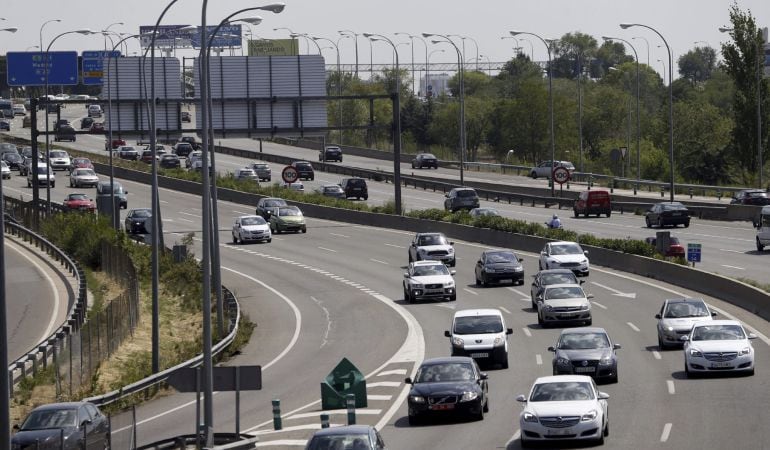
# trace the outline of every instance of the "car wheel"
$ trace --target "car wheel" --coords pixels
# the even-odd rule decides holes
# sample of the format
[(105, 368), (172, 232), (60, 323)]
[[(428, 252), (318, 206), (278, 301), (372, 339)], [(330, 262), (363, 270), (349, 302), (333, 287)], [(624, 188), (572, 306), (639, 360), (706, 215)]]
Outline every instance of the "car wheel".
[(535, 171), (532, 171), (530, 175), (532, 179), (536, 179), (537, 177), (537, 175)]
[(648, 217), (645, 217), (645, 223), (647, 228), (651, 228), (651, 223)]
[(585, 321), (585, 325), (587, 326), (591, 326), (592, 324), (592, 319), (587, 319), (589, 320)]
[(302, 233), (306, 233), (307, 231), (307, 229), (303, 227), (301, 231)]
[(685, 222), (684, 225), (685, 228), (688, 228), (690, 224), (689, 220), (688, 222)]
[(658, 337), (658, 344), (659, 350), (665, 350), (668, 348), (667, 346), (660, 337), (659, 335)]
[(414, 163), (414, 161), (411, 165), (413, 170), (414, 169), (416, 168), (416, 167)]
[(538, 324), (544, 328), (545, 328), (545, 324), (543, 319), (541, 315), (538, 310)]
[(409, 263), (412, 263), (414, 261), (411, 253), (408, 254)]
[(368, 200), (368, 196), (364, 196), (363, 198), (365, 202), (366, 201)]
[(477, 276), (475, 276), (475, 285), (477, 286), (481, 285), (481, 282)]
[(610, 432), (609, 423), (608, 421), (605, 425), (603, 432), (603, 434), (605, 437), (609, 436)]
[(489, 411), (489, 402), (488, 398), (484, 399), (486, 400), (483, 407), (483, 411), (484, 413), (488, 413)]
[(687, 364), (687, 362), (685, 359), (685, 365), (684, 370), (686, 379), (687, 378), (694, 378), (693, 374), (689, 371), (689, 368)]
[(489, 284), (488, 281), (484, 275), (482, 275), (481, 279), (481, 283), (484, 287), (488, 287)]
[(540, 261), (538, 262), (539, 270), (543, 270), (543, 266), (542, 261)]
[(31, 183), (28, 179), (27, 183), (27, 187), (30, 188), (31, 188)]
[(51, 183), (51, 187), (52, 189), (55, 188), (55, 183)]
[(483, 421), (484, 420), (485, 412), (485, 406), (481, 405), (480, 404), (480, 409), (479, 413), (475, 415), (475, 419), (479, 421)]
[(530, 448), (532, 447), (532, 443), (528, 440), (526, 440), (520, 437), (520, 444), (521, 448)]
[(760, 238), (756, 238), (756, 245), (757, 251), (761, 252), (762, 251), (764, 250), (764, 246), (759, 239)]
[(453, 259), (449, 264), (448, 263), (449, 267), (455, 267), (456, 265), (456, 259)]
[(573, 209), (574, 217), (577, 218), (579, 217), (579, 213), (578, 213), (577, 209)]
[(596, 444), (599, 445), (604, 445), (605, 441), (605, 436), (603, 430), (600, 436), (596, 441)]
[(606, 217), (609, 218), (611, 217), (611, 211), (606, 213)]
[(535, 301), (531, 297), (531, 307), (533, 310), (537, 310), (537, 305)]
[(74, 186), (73, 182), (71, 180), (70, 182), (70, 187), (73, 188)]
[(237, 244), (238, 242), (237, 238), (235, 234), (232, 235), (233, 243), (233, 244)]
[(664, 226), (664, 224), (663, 219), (659, 217), (657, 222), (657, 226), (662, 229)]
[(503, 369), (508, 369), (509, 367), (508, 356), (507, 351), (504, 356), (501, 360), (500, 363)]
[(618, 383), (618, 379), (617, 368), (616, 370), (616, 374), (612, 377), (610, 379), (610, 383), (614, 383), (614, 384)]
[(457, 298), (456, 294), (454, 294), (450, 296), (449, 300), (452, 301), (456, 301), (457, 299)]

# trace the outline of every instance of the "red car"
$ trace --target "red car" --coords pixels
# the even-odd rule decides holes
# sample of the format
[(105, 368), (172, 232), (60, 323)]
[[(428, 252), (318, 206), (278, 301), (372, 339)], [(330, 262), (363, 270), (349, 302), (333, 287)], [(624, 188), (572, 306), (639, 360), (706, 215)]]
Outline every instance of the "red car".
[[(126, 145), (126, 141), (122, 139), (113, 139), (112, 142), (112, 150), (115, 150), (120, 147)], [(109, 141), (105, 141), (105, 150), (109, 150), (110, 145)]]
[(101, 122), (93, 122), (91, 126), (90, 125), (89, 133), (92, 134), (104, 134), (105, 132), (104, 124)]
[(94, 169), (93, 165), (89, 158), (78, 157), (77, 158), (73, 158), (71, 162), (70, 171), (80, 168)]
[[(664, 256), (671, 257), (680, 257), (684, 258), (686, 256), (686, 252), (684, 247), (681, 243), (678, 238), (674, 236), (670, 236), (670, 242), (669, 247), (666, 251)], [(656, 237), (649, 237), (645, 239), (645, 242), (655, 247), (656, 245)]]
[(96, 203), (85, 194), (79, 193), (73, 193), (66, 196), (63, 203), (65, 207), (71, 210), (77, 210), (82, 211), (95, 212), (96, 208)]

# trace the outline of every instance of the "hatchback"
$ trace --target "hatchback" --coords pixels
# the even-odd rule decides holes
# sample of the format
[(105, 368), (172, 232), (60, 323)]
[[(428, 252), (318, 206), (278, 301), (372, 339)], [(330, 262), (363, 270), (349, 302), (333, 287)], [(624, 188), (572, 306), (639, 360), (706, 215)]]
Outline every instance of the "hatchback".
[(577, 217), (580, 215), (587, 217), (594, 214), (598, 217), (603, 214), (610, 218), (612, 207), (609, 192), (602, 190), (591, 190), (587, 191), (581, 192), (573, 205), (574, 216)]
[(43, 405), (36, 408), (28, 415), (21, 425), (14, 426), (15, 433), (11, 441), (11, 447), (15, 449), (52, 448), (67, 450), (78, 450), (84, 448), (84, 437), (90, 448), (98, 449), (109, 448), (110, 436), (110, 429), (109, 420), (94, 404), (86, 402), (72, 402), (70, 403), (58, 403)]
[(310, 180), (314, 180), (314, 170), (310, 162), (304, 161), (296, 161), (291, 164), (292, 168), (293, 167), (298, 171), (298, 177), (301, 181), (303, 179)]
[(461, 209), (465, 209), (470, 210), (479, 207), (479, 198), (476, 192), (473, 188), (462, 187), (458, 188), (454, 188), (448, 193), (445, 196), (444, 206), (447, 211), (455, 212)]
[(324, 151), (319, 151), (319, 161), (335, 161), (342, 162), (343, 158), (342, 151), (340, 147), (336, 146), (327, 146)]
[(368, 200), (368, 187), (365, 179), (361, 178), (345, 178), (339, 183), (340, 187), (344, 190), (345, 198), (349, 198), (354, 197), (359, 200), (363, 198), (364, 200)]
[(415, 156), (411, 163), (413, 169), (431, 168), (438, 169), (438, 162), (437, 158), (433, 154), (427, 153), (420, 153)]
[(690, 221), (690, 213), (686, 206), (678, 202), (661, 202), (653, 205), (650, 209), (645, 212), (645, 224), (649, 229), (654, 225), (661, 228), (667, 225), (671, 225), (675, 227), (681, 223), (685, 228), (689, 227)]

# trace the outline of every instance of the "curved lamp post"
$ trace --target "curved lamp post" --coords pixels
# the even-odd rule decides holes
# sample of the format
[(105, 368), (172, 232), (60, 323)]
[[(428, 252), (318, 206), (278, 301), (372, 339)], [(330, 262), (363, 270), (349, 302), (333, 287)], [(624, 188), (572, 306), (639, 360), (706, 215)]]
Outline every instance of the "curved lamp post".
[[(553, 92), (552, 85), (552, 67), (551, 48), (547, 41), (539, 35), (531, 32), (515, 31), (510, 31), (511, 36), (528, 35), (538, 38), (546, 47), (548, 55), (548, 65), (549, 99), (550, 132), (550, 144), (552, 171), (555, 158), (555, 143), (554, 120)], [(552, 173), (550, 177), (551, 196), (555, 197), (555, 184)]]
[[(315, 36), (310, 37), (314, 42), (321, 41), (329, 42), (333, 46), (332, 49), (336, 51), (337, 79), (337, 94), (339, 98), (341, 95), (342, 79), (340, 61), (339, 41), (351, 37), (350, 35), (344, 35), (339, 38), (337, 42), (327, 38)], [(338, 100), (338, 113), (339, 121), (338, 125), (342, 127), (342, 109), (341, 100)], [(339, 132), (339, 145), (342, 145), (343, 137), (343, 131), (340, 127)], [(326, 152), (323, 150), (322, 155), (323, 162), (326, 162), (325, 158)]]
[(641, 36), (636, 36), (631, 38), (634, 40), (639, 39), (644, 41), (646, 45), (647, 59), (647, 65), (650, 66), (650, 57), (649, 46), (649, 42), (645, 37)]
[(107, 47), (106, 40), (108, 36), (106, 33), (110, 31), (109, 29), (113, 26), (118, 25), (124, 26), (124, 22), (116, 22), (110, 24), (106, 27), (102, 29), (102, 33), (105, 39), (104, 40), (104, 48), (106, 51)]
[[(61, 22), (61, 19), (55, 18), (57, 19), (51, 19), (47, 21), (44, 22), (41, 26), (39, 32), (39, 47), (42, 51), (43, 47), (43, 42), (42, 35), (43, 29), (47, 24), (55, 22)], [(44, 93), (47, 95), (48, 93), (49, 92)]]
[(359, 58), (358, 47), (358, 43), (357, 39), (359, 34), (351, 30), (338, 30), (338, 34), (345, 36), (350, 36), (354, 38), (355, 44), (355, 75), (358, 79)]

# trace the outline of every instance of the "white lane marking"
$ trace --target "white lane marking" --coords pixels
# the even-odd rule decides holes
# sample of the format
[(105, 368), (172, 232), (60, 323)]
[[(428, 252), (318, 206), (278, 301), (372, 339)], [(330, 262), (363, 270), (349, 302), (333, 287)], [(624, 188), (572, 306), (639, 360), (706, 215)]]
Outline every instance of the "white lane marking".
[(377, 376), (401, 375), (406, 375), (407, 371), (406, 369), (393, 369), (395, 370), (383, 371), (377, 374)]
[(337, 251), (335, 250), (323, 247), (319, 247), (321, 246), (317, 247), (318, 248), (322, 250), (329, 251), (327, 252), (332, 252), (336, 253)]
[(593, 304), (598, 307), (602, 309), (603, 309), (607, 310), (608, 308), (604, 305), (598, 302), (592, 301), (592, 305)]
[(335, 236), (345, 238), (349, 238), (351, 237), (346, 235), (335, 233), (330, 233), (332, 232), (328, 233), (333, 236)]
[(665, 442), (668, 440), (672, 427), (672, 423), (666, 423), (664, 426), (660, 439), (661, 442)]
[(263, 442), (259, 442), (255, 443), (255, 447), (281, 446), (290, 446), (303, 447), (307, 445), (307, 440), (299, 440), (286, 439), (282, 440), (279, 440)]
[(531, 337), (532, 335), (531, 331), (527, 328), (526, 327), (522, 328), (523, 332), (527, 337)]
[[(190, 219), (183, 218), (179, 218), (178, 220), (188, 222), (190, 223), (194, 223), (194, 221)], [(167, 219), (162, 219), (163, 221), (167, 221)]]
[(456, 309), (456, 306), (452, 304), (440, 303), (434, 303), (433, 306), (435, 306), (444, 308), (452, 310)]
[[(320, 419), (317, 423), (300, 425), (292, 426), (288, 427), (284, 427), (280, 430), (272, 430), (274, 429), (256, 431), (252, 432), (256, 435), (264, 435), (294, 431), (303, 430), (315, 430), (321, 428)], [(330, 427), (339, 426), (342, 424), (336, 424), (330, 423)], [(305, 443), (308, 441), (304, 441)]]
[(326, 329), (324, 333), (323, 340), (319, 348), (323, 348), (328, 342), (328, 337), (332, 326), (332, 322), (329, 311), (324, 305), (323, 307), (322, 301), (319, 300), (312, 296), (311, 295), (311, 300), (315, 302), (323, 311), (325, 315), (327, 324)]
[(170, 202), (164, 200), (160, 200), (159, 199), (160, 203), (167, 204)]
[(381, 401), (387, 401), (391, 399), (393, 395), (376, 395), (368, 394), (367, 397), (368, 400)]
[(392, 248), (397, 248), (401, 249), (406, 248), (406, 247), (398, 245), (391, 244), (387, 243), (384, 243), (385, 246), (394, 247)]
[(744, 251), (740, 251), (728, 249), (718, 249), (719, 251), (724, 252), (730, 252), (740, 254), (745, 254), (745, 252)]
[(200, 219), (202, 217), (199, 215), (193, 214), (181, 211), (178, 213), (181, 214), (193, 217)]
[(536, 363), (537, 365), (541, 365), (543, 364), (542, 357), (540, 354), (536, 354)]
[(739, 267), (738, 266), (726, 265), (723, 264), (719, 266), (721, 266), (727, 268), (729, 268), (739, 270), (745, 270), (745, 268)]
[(480, 295), (476, 292), (472, 290), (467, 288), (463, 288), (464, 291), (476, 296)]
[(374, 260), (373, 258), (369, 260), (380, 264), (386, 265), (389, 265), (389, 263), (387, 262), (375, 259)]
[(245, 215), (255, 215), (251, 212), (245, 212), (237, 210), (232, 210), (232, 213), (238, 216)]
[(627, 325), (633, 330), (637, 332), (640, 332), (640, 330), (637, 326), (630, 322), (627, 322)]
[(506, 308), (502, 306), (500, 306), (499, 309), (507, 314), (512, 314), (511, 311), (510, 311)]
[(655, 350), (652, 350), (653, 357), (657, 360), (661, 360), (662, 358), (662, 357), (659, 351)]
[(674, 381), (670, 380), (667, 380), (667, 383), (668, 393), (672, 395), (675, 394), (675, 388)]
[(507, 289), (521, 296), (522, 298), (525, 297), (528, 299), (526, 300), (530, 300), (530, 295), (523, 292), (517, 289), (511, 287), (507, 287)]
[[(313, 417), (320, 417), (321, 413), (332, 415), (347, 415), (347, 409), (338, 409), (336, 410), (327, 410), (320, 412), (319, 411), (306, 413), (295, 414), (287, 417), (283, 417), (284, 420), (291, 420), (308, 418)], [(383, 411), (380, 409), (362, 409), (364, 408), (359, 409), (355, 409), (356, 415), (378, 415)], [(369, 387), (368, 383), (366, 387)]]
[(506, 449), (511, 447), (511, 444), (520, 438), (521, 431), (519, 430), (517, 430), (514, 434), (509, 440), (506, 444), (504, 448), (506, 448)]
[(399, 382), (392, 382), (384, 381), (386, 382), (381, 382), (367, 383), (366, 386), (367, 388), (374, 387), (398, 387), (403, 383)]
[(602, 284), (594, 282), (590, 282), (594, 285), (609, 291), (613, 293), (613, 295), (622, 297), (631, 298), (636, 298), (636, 293), (625, 293), (618, 290)]

